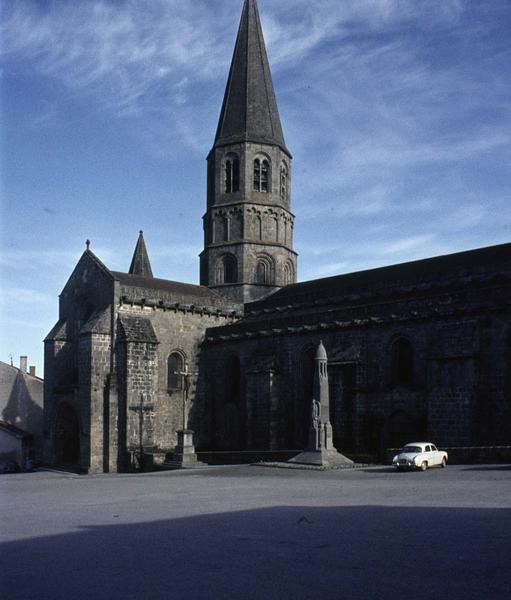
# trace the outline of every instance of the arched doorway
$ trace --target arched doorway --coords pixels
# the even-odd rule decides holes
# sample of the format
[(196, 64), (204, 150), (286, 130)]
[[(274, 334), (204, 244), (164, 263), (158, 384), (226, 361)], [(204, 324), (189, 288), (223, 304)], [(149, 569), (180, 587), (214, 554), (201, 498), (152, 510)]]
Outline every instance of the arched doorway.
[(80, 461), (80, 430), (78, 417), (75, 410), (65, 401), (60, 406), (58, 410), (55, 426), (55, 459), (57, 464), (68, 465), (77, 465)]

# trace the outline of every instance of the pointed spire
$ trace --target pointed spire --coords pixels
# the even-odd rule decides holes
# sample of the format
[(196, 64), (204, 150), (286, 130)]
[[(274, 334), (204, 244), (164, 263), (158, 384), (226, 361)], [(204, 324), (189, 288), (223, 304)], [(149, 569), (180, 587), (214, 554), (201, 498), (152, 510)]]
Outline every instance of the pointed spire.
[(215, 140), (215, 146), (245, 141), (278, 145), (289, 155), (284, 139), (267, 55), (256, 0), (245, 0), (244, 6), (225, 94)]
[(140, 231), (139, 236), (129, 271), (129, 274), (149, 277), (153, 278), (153, 275), (142, 231)]

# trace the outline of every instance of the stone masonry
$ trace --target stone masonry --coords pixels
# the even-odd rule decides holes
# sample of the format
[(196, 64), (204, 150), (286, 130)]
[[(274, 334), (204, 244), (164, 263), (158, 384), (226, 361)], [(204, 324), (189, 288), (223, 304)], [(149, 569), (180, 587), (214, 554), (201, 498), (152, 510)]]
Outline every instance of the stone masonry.
[(334, 447), (349, 455), (383, 455), (386, 448), (426, 438), (441, 446), (511, 444), (511, 243), (325, 279), (297, 283), (297, 256), (293, 247), (294, 216), (291, 210), (292, 156), (285, 143), (256, 1), (245, 1), (216, 135), (208, 159), (207, 207), (203, 221), (205, 245), (200, 257), (200, 286), (155, 278), (141, 231), (128, 273), (110, 271), (90, 249), (89, 243), (60, 295), (58, 321), (45, 339), (44, 423), (44, 454), (46, 463), (71, 465), (88, 472), (122, 471), (136, 467), (145, 461), (162, 462), (175, 448), (178, 430), (182, 429), (183, 381), (179, 374), (186, 365), (190, 373), (188, 428), (195, 430), (194, 443), (198, 451), (301, 451), (308, 446), (315, 372), (314, 359), (321, 339), (328, 357), (329, 419)]

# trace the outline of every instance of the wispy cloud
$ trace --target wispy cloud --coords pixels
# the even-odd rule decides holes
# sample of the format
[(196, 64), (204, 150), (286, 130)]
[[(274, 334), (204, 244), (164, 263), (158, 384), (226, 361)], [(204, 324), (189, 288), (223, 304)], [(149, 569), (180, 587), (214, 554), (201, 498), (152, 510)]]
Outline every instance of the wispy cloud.
[(18, 249), (16, 250), (5, 250), (0, 253), (0, 265), (13, 269), (26, 269), (24, 270), (39, 269), (42, 267), (52, 267), (69, 266), (77, 261), (79, 254), (66, 250), (53, 249), (27, 250)]
[(130, 0), (119, 4), (106, 1), (55, 3), (44, 8), (40, 5), (16, 0), (4, 6), (2, 34), (4, 54), (10, 57), (30, 60), (34, 68), (47, 75), (62, 80), (69, 88), (92, 95), (105, 106), (122, 116), (132, 115), (155, 106), (163, 90), (169, 102), (183, 103), (186, 73), (201, 79), (217, 76), (217, 69), (222, 68), (225, 60), (225, 45), (219, 42), (220, 32), (210, 27), (214, 10), (209, 2), (183, 2), (179, 0)]
[(46, 303), (54, 301), (53, 297), (39, 290), (35, 289), (6, 286), (2, 291), (2, 302), (6, 304), (11, 303), (19, 303), (32, 305), (36, 305), (40, 303)]

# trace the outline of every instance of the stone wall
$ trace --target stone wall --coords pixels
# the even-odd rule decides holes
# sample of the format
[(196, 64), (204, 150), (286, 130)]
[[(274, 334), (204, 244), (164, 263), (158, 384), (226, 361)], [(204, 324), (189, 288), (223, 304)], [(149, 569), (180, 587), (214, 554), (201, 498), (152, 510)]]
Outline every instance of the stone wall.
[(177, 439), (176, 431), (183, 428), (183, 389), (168, 389), (168, 359), (171, 354), (179, 353), (191, 374), (188, 405), (189, 415), (188, 426), (198, 431), (196, 442), (200, 444), (199, 431), (206, 435), (201, 423), (207, 420), (204, 396), (208, 378), (201, 370), (200, 346), (207, 328), (233, 322), (233, 317), (202, 313), (187, 307), (164, 310), (156, 307), (149, 308), (139, 305), (123, 304), (117, 308), (119, 318), (129, 317), (147, 320), (151, 325), (157, 340), (156, 344), (148, 344), (141, 341), (128, 343), (118, 341), (116, 353), (120, 402), (126, 404), (127, 429), (126, 444), (131, 448), (138, 443), (139, 428), (137, 412), (129, 409), (139, 404), (142, 394), (146, 402), (154, 408), (144, 417), (144, 445), (163, 456), (174, 449)]
[[(287, 449), (304, 447), (310, 411), (311, 389), (303, 359), (322, 339), (329, 357), (331, 416), (335, 444), (343, 452), (381, 454), (385, 448), (420, 439), (430, 439), (440, 445), (467, 445), (475, 443), (509, 443), (511, 415), (509, 384), (511, 316), (506, 304), (510, 289), (507, 280), (498, 287), (471, 280), (446, 288), (403, 294), (398, 286), (391, 297), (337, 299), (328, 297), (321, 303), (311, 299), (306, 306), (272, 306), (271, 301), (254, 304), (243, 320), (229, 327), (208, 331), (205, 349), (207, 369), (212, 375), (208, 400), (215, 406), (214, 418), (203, 426), (216, 432), (213, 442), (218, 450), (224, 450), (229, 444), (232, 416), (226, 384), (233, 355), (239, 360), (241, 389), (236, 414), (248, 416), (237, 420), (242, 431), (237, 437), (239, 449)], [(406, 363), (411, 375), (396, 367), (395, 346), (402, 341), (412, 357)], [(273, 390), (278, 390), (276, 408)]]

